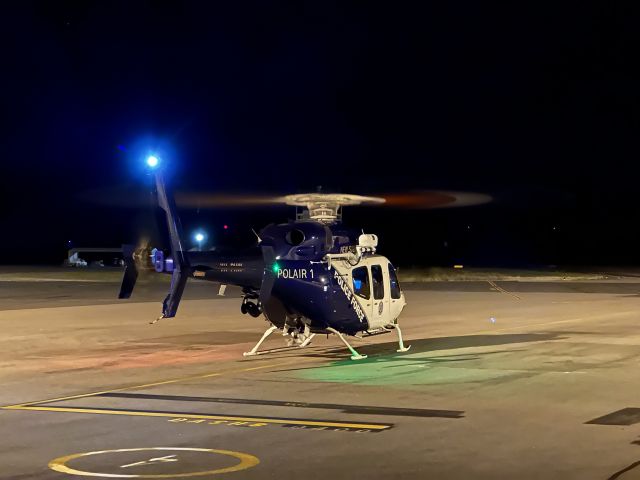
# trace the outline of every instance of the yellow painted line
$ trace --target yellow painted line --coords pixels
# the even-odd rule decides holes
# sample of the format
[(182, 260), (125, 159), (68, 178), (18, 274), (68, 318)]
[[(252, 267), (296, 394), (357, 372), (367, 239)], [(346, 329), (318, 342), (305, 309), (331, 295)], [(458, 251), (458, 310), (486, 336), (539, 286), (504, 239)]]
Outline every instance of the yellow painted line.
[[(178, 478), (204, 476), (233, 472), (247, 469), (255, 466), (260, 463), (258, 458), (252, 455), (240, 452), (225, 450), (179, 447), (154, 447), (152, 448), (140, 448), (109, 450), (81, 453), (69, 455), (51, 460), (48, 465), (51, 469), (58, 472), (72, 475), (98, 477), (117, 478)], [(141, 451), (187, 451), (200, 452), (234, 457), (239, 460), (239, 463), (233, 466), (213, 470), (183, 473), (165, 474), (116, 474), (82, 471), (67, 466), (68, 462), (78, 458), (108, 453), (133, 452), (139, 452)]]
[(44, 403), (49, 403), (89, 397), (108, 393), (145, 388), (162, 385), (182, 382), (192, 380), (202, 379), (231, 374), (235, 374), (273, 367), (285, 366), (294, 363), (300, 363), (300, 358), (287, 362), (283, 362), (257, 366), (248, 368), (225, 371), (177, 378), (145, 384), (136, 385), (119, 388), (69, 396), (36, 401), (0, 407), (0, 409), (11, 409), (17, 407), (29, 406)]
[(6, 409), (55, 412), (97, 414), (130, 416), (183, 418), (213, 420), (236, 421), (308, 426), (348, 428), (357, 429), (384, 430), (391, 428), (391, 425), (387, 425), (359, 423), (335, 422), (325, 421), (266, 418), (234, 416), (199, 414), (186, 414), (178, 412), (174, 413), (164, 412), (146, 412), (119, 410), (80, 408), (54, 407), (33, 406), (13, 406), (2, 408)]

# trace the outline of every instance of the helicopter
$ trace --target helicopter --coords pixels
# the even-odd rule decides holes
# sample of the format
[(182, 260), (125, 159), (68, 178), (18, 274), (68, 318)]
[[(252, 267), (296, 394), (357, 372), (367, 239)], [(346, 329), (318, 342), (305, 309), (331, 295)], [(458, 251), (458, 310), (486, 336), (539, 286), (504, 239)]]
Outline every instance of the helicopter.
[(279, 198), (280, 202), (298, 208), (296, 219), (282, 224), (270, 224), (256, 234), (258, 242), (254, 248), (226, 253), (215, 251), (190, 251), (185, 248), (183, 233), (174, 198), (164, 177), (158, 157), (150, 156), (146, 162), (154, 179), (157, 201), (165, 216), (169, 234), (170, 251), (167, 256), (161, 248), (143, 253), (133, 245), (123, 245), (125, 269), (119, 295), (120, 299), (130, 299), (138, 276), (138, 265), (142, 263), (159, 273), (172, 275), (169, 291), (163, 302), (161, 315), (153, 323), (163, 318), (175, 318), (188, 278), (220, 283), (221, 294), (228, 284), (242, 288), (241, 313), (254, 317), (264, 316), (269, 326), (254, 347), (245, 356), (261, 355), (275, 350), (260, 350), (261, 345), (272, 334), (279, 331), (287, 340), (286, 348), (305, 348), (319, 334), (336, 335), (349, 350), (351, 360), (361, 360), (368, 357), (357, 352), (346, 337), (373, 336), (396, 331), (398, 344), (397, 352), (407, 352), (411, 346), (405, 346), (398, 319), (406, 305), (405, 296), (399, 284), (396, 270), (390, 261), (377, 253), (378, 236), (349, 229), (342, 224), (342, 206), (385, 203), (384, 198), (345, 194), (315, 193), (291, 195)]

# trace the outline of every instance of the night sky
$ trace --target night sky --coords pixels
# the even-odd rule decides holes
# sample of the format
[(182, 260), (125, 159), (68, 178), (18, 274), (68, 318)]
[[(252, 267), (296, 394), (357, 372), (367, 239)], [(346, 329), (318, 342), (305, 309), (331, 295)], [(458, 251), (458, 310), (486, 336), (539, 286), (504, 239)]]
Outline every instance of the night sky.
[[(18, 2), (2, 11), (1, 47), (0, 214), (0, 263), (62, 263), (69, 239), (76, 246), (115, 246), (136, 241), (141, 235), (158, 236), (153, 209), (140, 203), (150, 185), (139, 165), (148, 149), (159, 149), (170, 162), (174, 188), (184, 191), (274, 193), (281, 195), (316, 189), (362, 194), (440, 189), (488, 193), (495, 199), (490, 205), (452, 210), (346, 209), (347, 222), (381, 236), (381, 251), (402, 266), (464, 264), (482, 266), (640, 264), (638, 178), (640, 17), (629, 2), (384, 2), (83, 2)], [(206, 228), (214, 245), (248, 244), (254, 238), (250, 230), (292, 216), (293, 210), (277, 209), (182, 210), (184, 229)], [(132, 208), (104, 204), (109, 196)]]

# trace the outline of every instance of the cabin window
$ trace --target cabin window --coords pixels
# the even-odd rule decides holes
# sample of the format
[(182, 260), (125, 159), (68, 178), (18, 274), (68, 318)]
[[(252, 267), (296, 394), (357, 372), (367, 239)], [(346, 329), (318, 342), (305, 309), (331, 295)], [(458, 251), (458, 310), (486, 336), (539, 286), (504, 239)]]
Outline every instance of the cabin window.
[(383, 299), (385, 294), (384, 289), (384, 284), (382, 266), (380, 265), (371, 265), (372, 278), (372, 282), (374, 299), (378, 300)]
[(401, 299), (401, 291), (398, 280), (396, 272), (392, 264), (389, 263), (388, 268), (389, 268), (390, 288), (391, 299)]
[(368, 270), (367, 267), (360, 267), (353, 269), (352, 273), (353, 285), (353, 290), (355, 294), (365, 299), (370, 299), (370, 291)]

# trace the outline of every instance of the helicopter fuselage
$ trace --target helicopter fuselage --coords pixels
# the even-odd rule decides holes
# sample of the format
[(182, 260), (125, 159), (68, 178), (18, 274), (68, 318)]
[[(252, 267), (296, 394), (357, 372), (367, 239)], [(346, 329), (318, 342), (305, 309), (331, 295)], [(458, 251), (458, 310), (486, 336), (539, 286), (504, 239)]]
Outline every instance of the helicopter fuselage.
[[(159, 207), (165, 212), (170, 242), (170, 256), (165, 258), (163, 250), (153, 249), (150, 262), (158, 273), (171, 273), (171, 285), (162, 305), (162, 314), (158, 319), (175, 317), (188, 279), (192, 278), (240, 286), (243, 293), (241, 312), (256, 317), (264, 315), (270, 325), (256, 345), (245, 356), (258, 355), (260, 346), (269, 335), (279, 329), (288, 339), (288, 346), (306, 347), (317, 333), (336, 334), (351, 353), (351, 360), (365, 359), (348, 342), (343, 335), (387, 333), (394, 328), (398, 336), (398, 352), (407, 352), (397, 319), (406, 303), (397, 279), (395, 269), (387, 259), (376, 254), (377, 236), (355, 233), (342, 227), (340, 208), (343, 204), (353, 205), (373, 201), (379, 203), (385, 200), (354, 195), (308, 194), (286, 200), (288, 204), (307, 207), (295, 221), (284, 224), (266, 226), (260, 233), (258, 245), (249, 251), (189, 251), (185, 249), (181, 225), (173, 198), (169, 193), (161, 169), (154, 172)], [(118, 298), (130, 299), (137, 280), (139, 261), (148, 256), (131, 245), (123, 245), (125, 268)], [(149, 164), (153, 169), (159, 164), (157, 160)]]
[[(260, 245), (254, 249), (236, 252), (198, 251), (186, 252), (193, 278), (239, 286), (243, 289), (244, 297), (242, 312), (257, 316), (262, 312), (269, 322), (281, 329), (291, 328), (312, 333), (326, 332), (327, 327), (352, 336), (360, 332), (370, 332), (394, 324), (405, 304), (404, 296), (398, 284), (394, 268), (386, 258), (374, 253), (375, 247), (362, 248), (354, 232), (310, 220), (268, 226), (259, 233)], [(171, 271), (172, 261), (155, 254), (154, 263), (157, 271)], [(259, 302), (265, 284), (269, 285), (269, 295), (264, 295)]]

